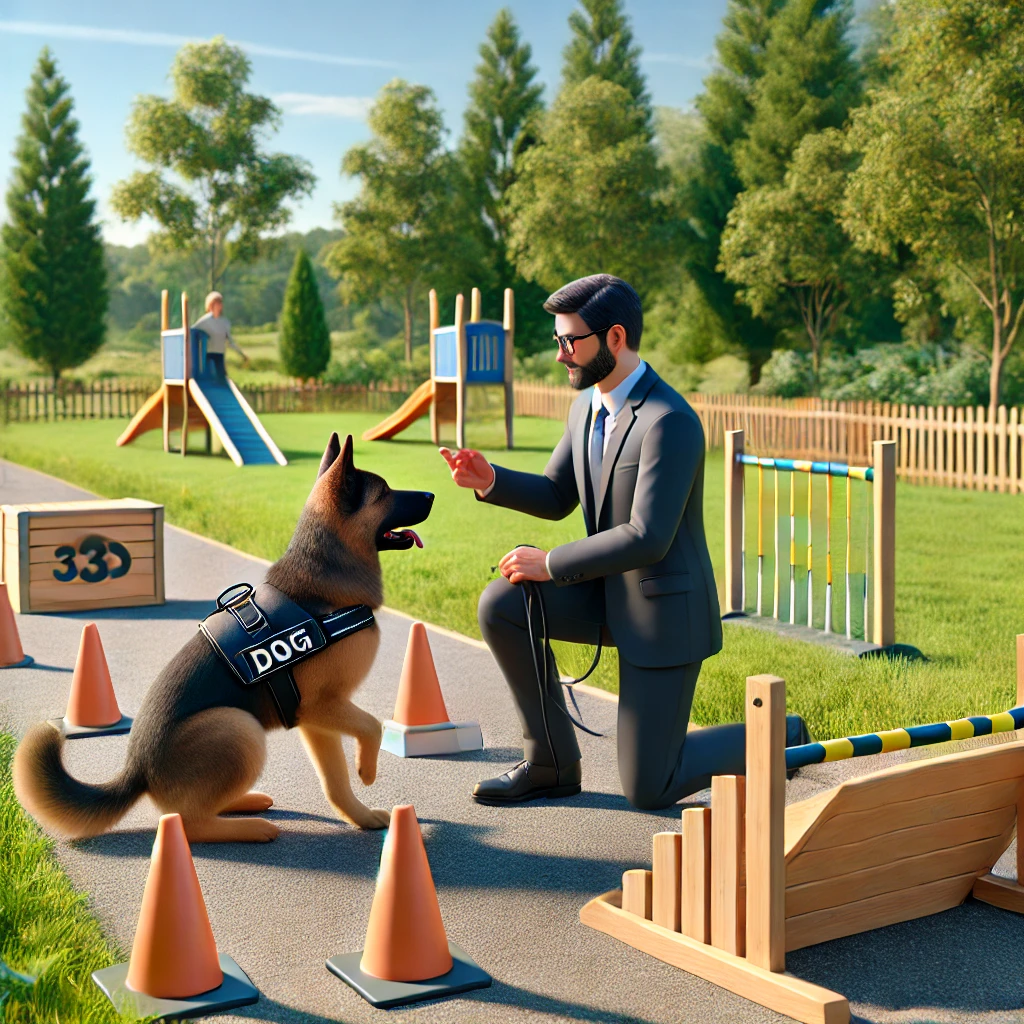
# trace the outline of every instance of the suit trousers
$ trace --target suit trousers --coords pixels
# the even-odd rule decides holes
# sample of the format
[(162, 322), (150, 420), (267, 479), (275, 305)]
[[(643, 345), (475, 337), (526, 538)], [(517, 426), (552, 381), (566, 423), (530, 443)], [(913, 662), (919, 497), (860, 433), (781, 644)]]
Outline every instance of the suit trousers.
[[(745, 774), (745, 727), (741, 722), (686, 731), (701, 663), (652, 668), (633, 665), (620, 658), (617, 732), (618, 769), (624, 794), (634, 807), (651, 810), (668, 807), (684, 797), (709, 786), (712, 774)], [(481, 630), (504, 675), (521, 721), (526, 759), (536, 765), (564, 767), (581, 759), (580, 751), (560, 685), (553, 683), (542, 701), (527, 629), (524, 588), (501, 578), (490, 583), (481, 596), (477, 612)], [(603, 580), (559, 587), (552, 582), (536, 584), (543, 596), (549, 638), (578, 643), (596, 644), (601, 634), (607, 639)], [(539, 610), (534, 609), (533, 636), (540, 637)], [(539, 639), (532, 645), (540, 658)], [(551, 680), (559, 678), (552, 664)]]

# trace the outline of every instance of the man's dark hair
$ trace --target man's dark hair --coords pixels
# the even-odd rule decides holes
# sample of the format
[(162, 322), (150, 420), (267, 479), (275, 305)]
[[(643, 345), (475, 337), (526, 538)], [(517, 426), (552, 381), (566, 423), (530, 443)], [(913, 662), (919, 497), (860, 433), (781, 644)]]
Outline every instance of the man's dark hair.
[(642, 304), (639, 296), (629, 284), (621, 279), (608, 274), (597, 274), (572, 281), (555, 292), (544, 302), (543, 307), (548, 313), (577, 313), (593, 331), (619, 324), (625, 329), (627, 347), (635, 351), (639, 349), (643, 326)]

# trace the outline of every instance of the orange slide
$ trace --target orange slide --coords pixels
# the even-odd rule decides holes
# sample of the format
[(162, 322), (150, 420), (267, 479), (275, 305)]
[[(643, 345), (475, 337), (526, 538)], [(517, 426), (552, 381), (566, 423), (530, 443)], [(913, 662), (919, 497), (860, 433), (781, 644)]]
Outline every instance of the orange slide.
[(369, 429), (362, 435), (362, 439), (367, 441), (389, 439), (408, 428), (416, 420), (428, 413), (435, 396), (435, 382), (429, 378), (415, 390), (400, 408), (374, 427)]

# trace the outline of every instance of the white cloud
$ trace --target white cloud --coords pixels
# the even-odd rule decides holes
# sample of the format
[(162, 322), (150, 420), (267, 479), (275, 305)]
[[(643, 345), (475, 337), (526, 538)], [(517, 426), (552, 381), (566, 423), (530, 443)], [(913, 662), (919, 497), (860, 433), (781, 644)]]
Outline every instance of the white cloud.
[(703, 57), (696, 58), (681, 54), (665, 53), (648, 53), (644, 52), (641, 58), (644, 62), (653, 63), (669, 63), (700, 70), (709, 69), (713, 63), (713, 55), (709, 54)]
[[(14, 34), (142, 46), (172, 47), (177, 48), (189, 42), (197, 42), (196, 38), (163, 33), (133, 30), (100, 28), (88, 26), (0, 20), (0, 32)], [(228, 40), (233, 44), (254, 55), (308, 62), (336, 65), (393, 68), (397, 66), (396, 62), (360, 57), (352, 57), (275, 47), (238, 40)]]
[(277, 94), (271, 97), (275, 103), (282, 107), (286, 114), (299, 115), (314, 115), (359, 120), (365, 118), (373, 102), (373, 97), (323, 95), (289, 92)]

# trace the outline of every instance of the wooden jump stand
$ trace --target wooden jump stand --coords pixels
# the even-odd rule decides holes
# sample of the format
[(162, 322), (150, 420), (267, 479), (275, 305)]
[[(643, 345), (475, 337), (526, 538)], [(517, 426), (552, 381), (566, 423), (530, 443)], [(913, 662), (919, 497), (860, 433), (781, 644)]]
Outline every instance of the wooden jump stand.
[[(873, 441), (872, 469), (873, 531), (871, 585), (871, 623), (865, 622), (865, 640), (878, 649), (892, 648), (895, 643), (895, 571), (896, 441)], [(744, 430), (725, 431), (725, 594), (723, 617), (742, 617), (746, 614), (744, 606), (744, 466), (738, 459), (744, 452)], [(904, 647), (900, 653), (911, 653), (914, 649)]]
[(508, 449), (513, 449), (513, 425), (514, 405), (513, 388), (515, 315), (513, 289), (504, 289), (503, 318), (502, 322), (481, 320), (481, 292), (475, 286), (471, 292), (471, 305), (469, 321), (465, 319), (464, 297), (461, 293), (456, 297), (454, 325), (440, 326), (437, 292), (432, 288), (429, 297), (431, 379), (434, 384), (434, 394), (430, 409), (430, 424), (432, 443), (440, 445), (440, 427), (443, 422), (455, 422), (456, 445), (465, 448), (466, 393), (468, 386), (501, 384), (503, 388), (506, 443)]
[[(684, 808), (680, 833), (658, 833), (653, 840), (652, 870), (625, 871), (622, 889), (603, 894), (580, 909), (581, 922), (664, 961), (805, 1024), (846, 1024), (851, 1018), (846, 997), (785, 973), (785, 952), (957, 907), (969, 895), (1007, 910), (1024, 913), (1024, 885), (989, 873), (1014, 836), (1015, 824), (1024, 817), (1024, 742), (1015, 732), (993, 745), (905, 763), (858, 778), (802, 802), (785, 806), (785, 684), (780, 678), (764, 675), (748, 678), (746, 688), (747, 776), (714, 776), (711, 808)], [(1017, 705), (1024, 706), (1024, 637), (1017, 636)], [(1024, 842), (1017, 842), (1017, 880), (1024, 879)]]

